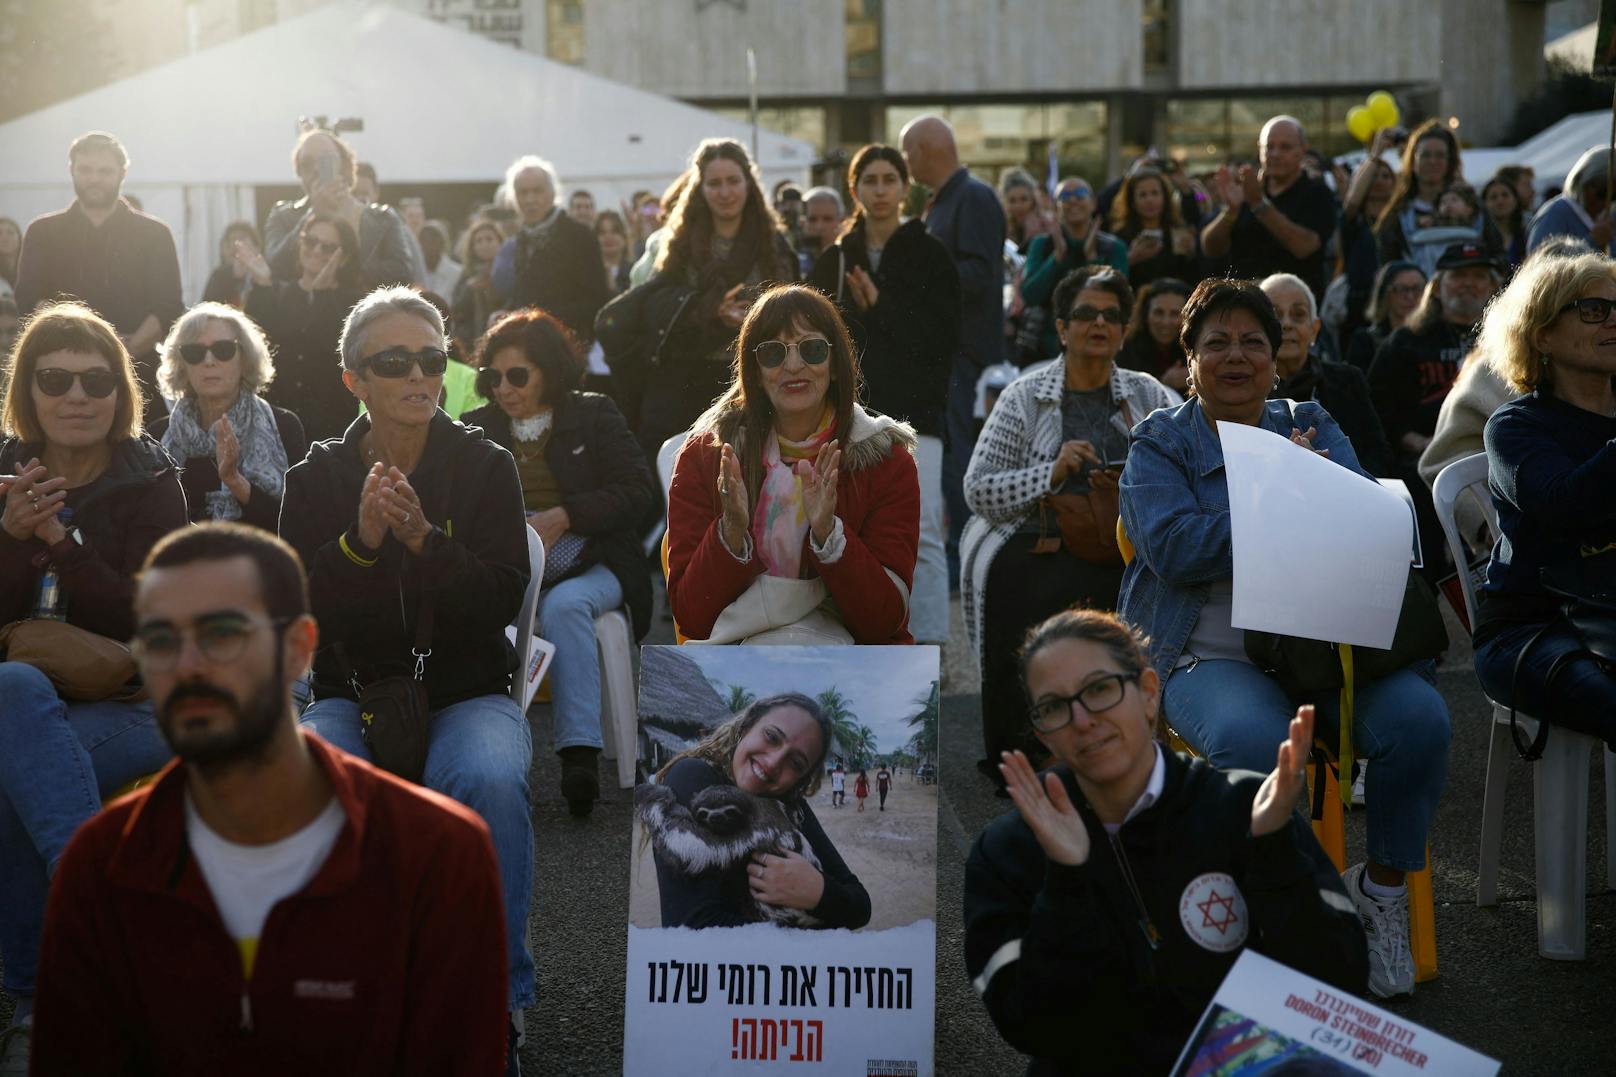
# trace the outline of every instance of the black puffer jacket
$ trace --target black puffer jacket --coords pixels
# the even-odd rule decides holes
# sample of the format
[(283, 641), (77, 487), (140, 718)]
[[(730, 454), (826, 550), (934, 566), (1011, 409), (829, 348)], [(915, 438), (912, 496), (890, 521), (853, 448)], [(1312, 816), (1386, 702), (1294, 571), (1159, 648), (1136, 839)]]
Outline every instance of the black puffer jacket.
[[(154, 545), (167, 533), (187, 526), (186, 501), (174, 463), (157, 442), (144, 435), (115, 444), (107, 471), (96, 481), (68, 492), (65, 505), (72, 510), (71, 523), (82, 531), (84, 543), (55, 562), (70, 624), (109, 638), (126, 642), (135, 630), (132, 604), (135, 574)], [(0, 626), (30, 616), (43, 570), (34, 564), (34, 558), (45, 553), (46, 544), (35, 538), (20, 542), (0, 528)], [(0, 446), (0, 474), (11, 474), (41, 451), (12, 438)]]
[[(591, 538), (589, 553), (594, 561), (604, 564), (619, 580), (638, 640), (649, 630), (652, 601), (650, 578), (636, 525), (653, 503), (655, 493), (649, 468), (622, 415), (611, 399), (597, 393), (571, 392), (555, 403), (552, 429), (544, 457), (559, 486), (573, 532)], [(508, 449), (512, 444), (510, 419), (497, 404), (491, 403), (463, 415), (462, 422), (481, 428), (489, 438)]]
[(312, 608), (322, 631), (314, 666), (315, 698), (355, 698), (336, 648), (340, 644), (363, 686), (382, 676), (410, 672), (421, 590), (431, 588), (434, 616), (430, 655), (424, 668), (432, 710), (477, 696), (506, 693), (517, 660), (504, 632), (518, 614), (530, 573), (520, 484), (511, 454), (474, 427), (464, 427), (440, 411), (432, 419), (423, 456), (409, 478), (436, 530), (416, 556), (387, 532), (378, 550), (366, 550), (358, 541), (358, 506), (366, 472), (360, 443), (371, 427), (368, 415), (355, 419), (343, 439), (317, 443), (287, 474), (279, 533), (296, 549), (308, 570)]
[[(1076, 867), (1051, 864), (1018, 811), (992, 822), (974, 844), (966, 866), (964, 913), (967, 970), (1005, 1041), (1033, 1058), (1028, 1074), (1166, 1074), (1243, 946), (1358, 995), (1367, 987), (1367, 953), (1362, 929), (1340, 879), (1302, 820), (1292, 818), (1287, 828), (1255, 840), (1249, 833), (1251, 804), (1262, 778), (1250, 772), (1221, 772), (1201, 760), (1166, 752), (1162, 798), (1122, 825), (1111, 841), (1067, 769), (1057, 768), (1093, 842), (1088, 861)], [(1134, 898), (1120, 864), (1129, 865), (1143, 904)], [(1155, 948), (1147, 941), (1147, 925), (1160, 936)]]
[[(911, 423), (918, 433), (940, 437), (949, 381), (960, 341), (961, 305), (959, 276), (949, 251), (917, 219), (906, 222), (888, 239), (877, 269), (871, 273), (865, 229), (858, 226), (819, 256), (808, 281), (837, 302), (860, 358), (860, 370), (865, 383), (864, 401), (874, 410)], [(855, 266), (870, 274), (879, 294), (876, 305), (861, 311), (853, 300), (844, 277)]]

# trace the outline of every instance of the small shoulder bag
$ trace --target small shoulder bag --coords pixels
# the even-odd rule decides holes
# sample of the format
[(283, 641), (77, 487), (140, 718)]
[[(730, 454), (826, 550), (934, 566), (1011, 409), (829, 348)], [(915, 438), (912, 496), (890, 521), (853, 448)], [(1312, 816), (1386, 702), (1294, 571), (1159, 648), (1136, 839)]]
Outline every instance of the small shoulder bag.
[(432, 590), (423, 586), (417, 612), (417, 622), (412, 651), (414, 665), (413, 674), (396, 674), (379, 678), (362, 686), (341, 644), (337, 643), (337, 652), (347, 670), (349, 682), (358, 700), (364, 742), (370, 750), (375, 765), (409, 781), (419, 783), (423, 774), (427, 755), (431, 717), (427, 687), (424, 677), (426, 659), (431, 656), (433, 617)]

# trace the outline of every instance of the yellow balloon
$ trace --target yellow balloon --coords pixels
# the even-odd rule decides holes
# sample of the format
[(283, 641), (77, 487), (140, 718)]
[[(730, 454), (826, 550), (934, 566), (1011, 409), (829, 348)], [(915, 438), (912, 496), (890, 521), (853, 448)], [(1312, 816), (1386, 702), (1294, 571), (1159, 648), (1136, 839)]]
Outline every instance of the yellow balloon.
[(1400, 119), (1400, 111), (1393, 95), (1385, 91), (1376, 91), (1367, 97), (1367, 108), (1376, 129), (1396, 126)]
[(1352, 136), (1362, 142), (1369, 142), (1376, 129), (1373, 118), (1368, 108), (1364, 106), (1355, 106), (1347, 112), (1347, 127)]

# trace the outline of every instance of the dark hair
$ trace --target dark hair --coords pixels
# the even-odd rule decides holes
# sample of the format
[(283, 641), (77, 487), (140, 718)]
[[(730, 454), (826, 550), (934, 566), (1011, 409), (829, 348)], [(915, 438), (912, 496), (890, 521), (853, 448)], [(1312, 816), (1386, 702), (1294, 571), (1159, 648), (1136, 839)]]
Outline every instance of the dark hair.
[(141, 568), (142, 574), (152, 569), (178, 567), (201, 561), (217, 561), (246, 556), (256, 566), (263, 605), (271, 618), (293, 620), (309, 613), (310, 606), (306, 573), (295, 551), (286, 541), (263, 529), (234, 522), (212, 521), (170, 532), (150, 550)]
[(126, 169), (128, 164), (128, 155), (123, 145), (117, 137), (104, 131), (90, 131), (76, 138), (69, 147), (70, 164), (75, 161), (81, 154), (91, 152), (104, 152), (112, 154), (119, 164), (120, 169)]
[(579, 188), (573, 190), (568, 193), (568, 198), (569, 204), (574, 199), (581, 197), (589, 198), (592, 204), (596, 201), (593, 195), (588, 189)]
[(867, 144), (858, 150), (852, 158), (846, 176), (847, 187), (854, 207), (837, 238), (838, 240), (852, 233), (855, 228), (862, 228), (864, 223), (864, 211), (856, 196), (857, 183), (866, 169), (878, 161), (884, 161), (894, 166), (904, 184), (909, 184), (910, 177), (906, 162), (899, 150), (884, 144)]
[[(1479, 194), (1484, 212), (1487, 192), (1495, 185), (1501, 185), (1508, 191), (1514, 204), (1514, 208), (1508, 219), (1512, 237), (1520, 235), (1525, 226), (1525, 209), (1514, 182), (1504, 174), (1510, 165), (1498, 170), (1481, 188)], [(1496, 231), (1497, 225), (1487, 213), (1487, 223)]]
[(1148, 335), (1149, 308), (1156, 297), (1163, 295), (1178, 295), (1187, 302), (1192, 288), (1185, 282), (1176, 278), (1162, 277), (1147, 284), (1136, 294), (1133, 312), (1128, 322), (1124, 338), (1125, 347), (1136, 340)]
[(355, 179), (364, 178), (368, 180), (379, 188), (379, 179), (374, 165), (370, 162), (358, 161), (354, 167)]
[(1104, 646), (1123, 674), (1138, 675), (1148, 668), (1146, 638), (1111, 612), (1074, 607), (1052, 615), (1029, 629), (1017, 654), (1019, 678), (1023, 693), (1030, 705), (1032, 701), (1028, 679), (1029, 664), (1042, 649), (1060, 640), (1070, 640), (1093, 643)]
[(576, 389), (580, 383), (583, 365), (577, 340), (553, 315), (535, 308), (527, 308), (505, 315), (489, 328), (478, 349), (476, 367), (486, 369), (498, 352), (507, 348), (516, 348), (526, 361), (543, 375), (543, 389), (540, 404), (554, 405), (566, 394)]
[(1111, 205), (1111, 230), (1121, 238), (1131, 241), (1145, 226), (1134, 204), (1140, 182), (1156, 181), (1163, 191), (1163, 206), (1161, 212), (1161, 228), (1168, 229), (1183, 226), (1184, 222), (1180, 208), (1178, 192), (1160, 171), (1152, 167), (1141, 167), (1126, 176)]
[(618, 210), (607, 209), (598, 211), (595, 220), (593, 229), (598, 238), (603, 225), (608, 223), (615, 224), (619, 232), (627, 238), (629, 234), (626, 223)]
[(712, 258), (713, 219), (702, 189), (705, 169), (720, 160), (730, 161), (740, 169), (747, 191), (739, 233), (735, 236), (732, 264), (745, 267), (758, 266), (765, 281), (795, 275), (796, 266), (778, 266), (774, 238), (780, 234), (780, 222), (760, 188), (756, 171), (743, 145), (728, 139), (707, 139), (698, 146), (692, 158), (687, 182), (666, 222), (668, 238), (658, 258), (657, 270), (704, 269)]
[(1389, 290), (1396, 277), (1404, 272), (1411, 271), (1419, 273), (1423, 284), (1427, 278), (1424, 270), (1415, 262), (1400, 259), (1383, 263), (1376, 272), (1365, 314), (1366, 320), (1370, 325), (1374, 325), (1385, 319), (1387, 314), (1385, 307)]
[(140, 434), (143, 398), (131, 357), (112, 325), (81, 302), (60, 302), (39, 307), (24, 322), (5, 366), (9, 377), (5, 399), (0, 405), (0, 423), (6, 432), (30, 446), (44, 445), (45, 433), (38, 419), (31, 390), (39, 358), (62, 350), (97, 354), (105, 359), (111, 372), (119, 378), (114, 415), (106, 440), (114, 445)]
[[(246, 236), (250, 238), (256, 248), (262, 250), (262, 242), (259, 232), (252, 222), (245, 220), (235, 220), (226, 225), (221, 236), (221, 244), (230, 241), (232, 236)], [(223, 256), (224, 264), (228, 265), (231, 255), (227, 251)]]
[(1194, 356), (1194, 343), (1208, 319), (1239, 309), (1247, 310), (1257, 319), (1271, 345), (1272, 351), (1277, 353), (1282, 339), (1282, 329), (1271, 301), (1255, 281), (1213, 277), (1205, 279), (1195, 287), (1184, 307), (1180, 342), (1186, 357)]
[(1397, 174), (1393, 192), (1375, 223), (1375, 231), (1379, 232), (1395, 220), (1402, 209), (1418, 192), (1418, 182), (1415, 170), (1415, 158), (1419, 141), (1437, 139), (1444, 142), (1448, 151), (1448, 164), (1441, 183), (1444, 188), (1458, 178), (1461, 166), (1460, 151), (1457, 140), (1451, 131), (1435, 119), (1430, 119), (1418, 126), (1408, 137), (1404, 145), (1400, 170)]
[(1453, 194), (1465, 201), (1468, 205), (1473, 217), (1482, 210), (1481, 200), (1475, 188), (1461, 179), (1456, 179), (1445, 185), (1438, 197), (1438, 202), (1446, 195)]
[(1124, 324), (1133, 312), (1134, 294), (1124, 275), (1109, 265), (1092, 263), (1080, 267), (1067, 274), (1055, 287), (1052, 298), (1052, 311), (1056, 319), (1065, 322), (1075, 297), (1085, 289), (1107, 290), (1118, 298)]
[[(302, 156), (307, 142), (313, 138), (322, 135), (330, 139), (334, 144), (341, 163), (340, 175), (345, 181), (346, 186), (351, 188), (356, 181), (358, 165), (352, 149), (333, 131), (316, 127), (309, 127), (300, 134), (292, 153), (294, 172), (302, 179)], [(370, 169), (369, 179), (375, 180), (374, 170), (365, 164), (365, 169)]]
[(358, 239), (354, 230), (345, 219), (321, 213), (311, 213), (305, 219), (299, 230), (299, 238), (316, 224), (322, 223), (332, 226), (338, 234), (343, 261), (336, 271), (336, 283), (342, 288), (357, 289), (361, 287), (360, 274), (360, 255)]
[(752, 348), (800, 322), (823, 334), (832, 346), (827, 396), (834, 406), (833, 435), (847, 445), (854, 404), (859, 392), (859, 362), (846, 326), (832, 301), (810, 285), (780, 285), (765, 293), (752, 306), (739, 331), (732, 357), (732, 378), (730, 386), (693, 425), (698, 434), (712, 433), (727, 441), (736, 425), (747, 448), (738, 453), (751, 505), (756, 505), (762, 477), (762, 449), (772, 436), (774, 413)]

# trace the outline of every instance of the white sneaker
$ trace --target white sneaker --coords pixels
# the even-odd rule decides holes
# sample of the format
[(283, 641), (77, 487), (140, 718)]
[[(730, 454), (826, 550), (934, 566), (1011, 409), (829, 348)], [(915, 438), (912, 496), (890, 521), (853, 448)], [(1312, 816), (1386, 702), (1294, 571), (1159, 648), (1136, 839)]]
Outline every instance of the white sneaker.
[(1363, 807), (1365, 803), (1365, 781), (1368, 763), (1360, 761), (1357, 776), (1354, 780), (1350, 796), (1352, 807)]
[(1370, 992), (1381, 998), (1413, 994), (1415, 987), (1414, 964), (1408, 936), (1408, 902), (1406, 889), (1402, 896), (1385, 903), (1367, 894), (1363, 888), (1365, 865), (1358, 863), (1343, 873), (1343, 882), (1360, 917), (1368, 945)]

